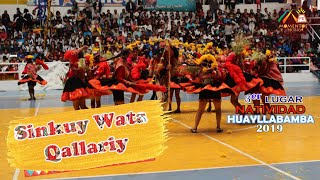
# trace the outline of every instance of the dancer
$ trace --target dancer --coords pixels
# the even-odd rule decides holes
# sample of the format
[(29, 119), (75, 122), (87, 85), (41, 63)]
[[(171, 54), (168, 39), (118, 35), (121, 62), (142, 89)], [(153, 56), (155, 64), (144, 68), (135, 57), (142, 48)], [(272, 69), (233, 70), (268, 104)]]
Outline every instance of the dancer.
[(193, 75), (195, 77), (187, 76), (193, 83), (193, 85), (186, 87), (187, 93), (199, 93), (199, 106), (196, 114), (194, 127), (191, 130), (192, 133), (197, 133), (197, 129), (201, 119), (203, 113), (204, 113), (206, 105), (208, 100), (212, 100), (215, 107), (216, 113), (216, 117), (217, 127), (216, 132), (220, 133), (224, 131), (221, 128), (221, 91), (226, 89), (230, 89), (223, 81), (226, 75), (226, 71), (222, 68), (218, 68), (217, 69), (218, 65), (214, 56), (209, 54), (201, 56), (201, 58), (196, 61), (199, 66), (200, 64), (200, 73)]
[(281, 73), (279, 69), (278, 63), (275, 56), (274, 55), (270, 50), (266, 50), (266, 57), (264, 60), (258, 61), (256, 65), (257, 67), (258, 76), (263, 80), (263, 84), (259, 87), (259, 92), (262, 93), (262, 101), (264, 105), (265, 106), (269, 106), (270, 108), (270, 104), (265, 102), (265, 97), (268, 96), (272, 94), (280, 96), (284, 96), (287, 94), (286, 93), (283, 87), (283, 78)]
[[(151, 71), (153, 72), (156, 80), (156, 84), (169, 88), (171, 78), (171, 76), (169, 80), (169, 76), (174, 75), (174, 74), (173, 70), (177, 67), (179, 53), (177, 49), (174, 47), (168, 42), (162, 42), (159, 44), (160, 48), (158, 51), (157, 56), (154, 60), (153, 63), (154, 63), (153, 68)], [(167, 92), (165, 93), (158, 93), (157, 96), (158, 99), (161, 99), (162, 102), (165, 102), (169, 104), (170, 99), (168, 99), (168, 93), (170, 93), (171, 92)], [(166, 104), (163, 105), (166, 106)], [(169, 107), (164, 107), (167, 108)]]
[(86, 85), (84, 81), (85, 79), (85, 59), (83, 59), (83, 52), (81, 51), (88, 49), (88, 46), (83, 46), (83, 47), (76, 50), (70, 50), (65, 53), (64, 58), (64, 59), (69, 61), (70, 62), (69, 66), (69, 70), (67, 74), (67, 80), (61, 97), (61, 101), (65, 102), (69, 100), (69, 101), (73, 101), (73, 104), (74, 110), (87, 109), (89, 109), (88, 108), (85, 101), (86, 99), (89, 95), (87, 91), (86, 90)]
[[(152, 57), (149, 63), (149, 67), (148, 68), (149, 72), (149, 76), (153, 77), (152, 78), (152, 83), (155, 84), (156, 84), (156, 78), (157, 77), (153, 76), (154, 64), (154, 58)], [(152, 91), (152, 95), (150, 99), (151, 100), (157, 100), (157, 98), (156, 91)]]
[(238, 100), (239, 99), (239, 95), (242, 91), (247, 92), (253, 89), (258, 86), (262, 83), (262, 80), (253, 76), (249, 74), (244, 73), (244, 69), (243, 62), (245, 59), (249, 54), (248, 49), (249, 51), (250, 40), (242, 35), (242, 34), (236, 36), (235, 41), (231, 44), (233, 52), (230, 53), (226, 59), (224, 66), (227, 69), (228, 73), (225, 82), (228, 86), (232, 88), (232, 92), (223, 92), (223, 96), (231, 96), (230, 100), (232, 104), (235, 108), (241, 106), (241, 105)]
[(135, 84), (131, 82), (130, 83), (129, 78), (130, 73), (129, 66), (127, 60), (130, 54), (130, 50), (126, 50), (121, 52), (115, 58), (115, 69), (113, 74), (111, 78), (105, 78), (97, 80), (97, 79), (90, 80), (89, 83), (95, 88), (101, 92), (112, 90), (113, 98), (115, 105), (120, 105), (125, 103), (124, 100), (124, 93), (125, 91), (135, 93), (139, 93), (132, 88), (129, 88)]
[(25, 59), (27, 63), (22, 74), (23, 74), (22, 79), (18, 82), (18, 86), (27, 82), (28, 86), (28, 89), (30, 97), (28, 100), (36, 100), (35, 96), (35, 92), (34, 88), (36, 85), (37, 82), (43, 86), (47, 84), (47, 80), (46, 82), (42, 77), (37, 74), (37, 72), (40, 68), (37, 66), (40, 65), (46, 70), (48, 70), (49, 69), (47, 65), (42, 61), (37, 59), (35, 63), (33, 63), (33, 58), (35, 58), (31, 55), (29, 55), (25, 57)]
[[(136, 59), (136, 61), (132, 63), (132, 70), (131, 68), (130, 78), (136, 83), (143, 82), (141, 81), (148, 82), (153, 81), (151, 80), (153, 79), (149, 78), (149, 72), (147, 68), (148, 67), (148, 63), (146, 58), (144, 54), (144, 52), (140, 51), (138, 55), (139, 55)], [(135, 102), (136, 96), (138, 94), (132, 93), (130, 103)], [(138, 97), (137, 101), (142, 101), (144, 96), (143, 94), (139, 94)]]
[[(250, 83), (252, 84), (252, 88), (244, 92), (245, 95), (255, 93), (260, 93), (259, 87), (263, 84), (263, 80), (262, 79), (258, 77), (258, 67), (256, 66), (256, 62), (264, 60), (266, 57), (266, 55), (258, 51), (254, 51), (256, 52), (253, 52), (250, 58), (246, 58), (243, 62), (244, 71), (244, 75), (246, 79), (247, 82), (256, 82), (254, 83)], [(252, 100), (254, 105), (256, 106), (260, 105), (260, 100)], [(258, 114), (258, 110), (257, 109), (254, 113), (254, 114)]]
[(147, 82), (142, 83), (138, 82), (138, 83), (133, 82), (130, 78), (130, 73), (129, 66), (126, 60), (128, 58), (129, 52), (128, 50), (124, 50), (124, 51), (120, 53), (120, 58), (117, 57), (115, 61), (115, 66), (116, 64), (115, 71), (111, 79), (104, 79), (98, 80), (94, 79), (89, 81), (89, 82), (92, 86), (100, 91), (103, 91), (112, 90), (114, 99), (115, 105), (119, 105), (124, 104), (124, 91), (129, 92), (137, 94), (144, 94), (148, 92), (148, 90), (152, 90), (165, 92), (166, 88), (163, 86), (154, 85)]
[[(245, 78), (241, 69), (238, 65), (237, 58), (235, 53), (230, 53), (227, 58), (225, 62), (219, 62), (219, 67), (226, 69), (228, 73), (227, 74), (224, 82), (232, 89), (226, 89), (222, 91), (222, 96), (226, 97), (227, 96), (231, 96), (230, 101), (234, 107), (241, 106), (241, 105), (238, 101), (238, 97), (240, 92), (247, 90)], [(207, 110), (209, 113), (211, 110), (211, 103), (209, 100), (209, 106)]]
[[(218, 66), (223, 66), (224, 62), (225, 64), (225, 59), (226, 59), (225, 55), (221, 54), (220, 54), (216, 56), (216, 59), (218, 63)], [(210, 100), (208, 100), (208, 105), (207, 112), (215, 112), (215, 110), (212, 110), (212, 101)]]
[[(132, 49), (130, 49), (128, 58), (126, 59), (128, 66), (128, 70), (130, 71), (129, 74), (130, 74), (129, 77), (131, 80), (131, 72), (133, 68), (137, 63), (137, 47), (135, 46), (136, 47), (132, 47)], [(135, 102), (136, 95), (137, 95), (136, 93), (132, 93), (131, 95), (130, 102), (131, 103)]]
[[(124, 53), (123, 51), (122, 57), (118, 58), (115, 62), (115, 70), (113, 75), (113, 79), (115, 84), (119, 85), (119, 89), (117, 88), (112, 90), (113, 94), (114, 101), (115, 105), (119, 105), (124, 104), (124, 91), (129, 87), (133, 85), (133, 83), (129, 81), (128, 80), (130, 72), (128, 63), (127, 62), (127, 58), (129, 57), (130, 53), (129, 51), (125, 51)], [(120, 84), (117, 83), (121, 83), (124, 85), (122, 89)], [(109, 85), (109, 83), (105, 84), (101, 84), (102, 86), (105, 85)]]
[(100, 79), (104, 77), (106, 78), (110, 78), (109, 76), (111, 75), (110, 68), (107, 62), (102, 58), (101, 57), (99, 53), (92, 57), (94, 55), (87, 55), (86, 58), (87, 64), (89, 68), (87, 70), (86, 84), (88, 87), (88, 91), (90, 95), (91, 103), (91, 108), (100, 108), (101, 106), (101, 96), (104, 95), (109, 95), (113, 93), (110, 91), (100, 92), (90, 85), (89, 81), (92, 79)]
[(241, 105), (238, 101), (238, 97), (240, 92), (245, 91), (249, 90), (248, 89), (246, 85), (246, 80), (243, 73), (242, 69), (238, 65), (241, 61), (239, 57), (237, 58), (236, 54), (234, 53), (230, 53), (228, 57), (226, 58), (226, 62), (224, 65), (228, 72), (225, 83), (229, 85), (228, 86), (232, 88), (232, 90), (231, 97), (230, 101), (235, 108), (238, 106), (242, 106)]
[(172, 113), (180, 113), (181, 111), (180, 107), (181, 105), (180, 90), (185, 88), (186, 86), (190, 85), (189, 80), (189, 79), (185, 77), (184, 70), (186, 68), (186, 64), (183, 64), (183, 59), (179, 59), (179, 64), (181, 65), (173, 69), (173, 73), (174, 73), (173, 77), (171, 78), (170, 87), (170, 92), (169, 107), (169, 111), (173, 110), (172, 109), (172, 105), (173, 93), (175, 96), (177, 105), (177, 109)]
[[(89, 94), (91, 102), (91, 108), (97, 108), (101, 107), (100, 98), (102, 96), (98, 96), (96, 92), (93, 90), (95, 90), (89, 83), (88, 84), (89, 80), (94, 79), (94, 74), (98, 67), (97, 66), (94, 59), (93, 54), (89, 54), (85, 55), (87, 69), (86, 67), (86, 74), (85, 83), (87, 86), (87, 90)], [(97, 100), (97, 104), (96, 102)]]

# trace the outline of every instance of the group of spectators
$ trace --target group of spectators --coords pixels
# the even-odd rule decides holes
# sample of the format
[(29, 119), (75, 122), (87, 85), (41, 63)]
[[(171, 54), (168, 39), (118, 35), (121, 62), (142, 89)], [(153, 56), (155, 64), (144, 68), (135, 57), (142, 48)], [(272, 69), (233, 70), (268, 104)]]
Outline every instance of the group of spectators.
[[(226, 10), (214, 0), (210, 0), (206, 3), (211, 7), (206, 13), (198, 2), (196, 12), (178, 12), (148, 11), (143, 9), (142, 2), (136, 4), (130, 0), (121, 12), (108, 10), (102, 12), (102, 4), (97, 0), (92, 2), (88, 1), (82, 11), (75, 2), (72, 9), (68, 10), (66, 14), (62, 14), (58, 11), (52, 14), (48, 32), (47, 46), (45, 46), (43, 33), (45, 18), (41, 15), (37, 14), (39, 9), (29, 12), (26, 8), (22, 13), (18, 7), (12, 19), (6, 10), (2, 15), (0, 23), (0, 62), (18, 62), (23, 60), (24, 56), (31, 54), (42, 57), (46, 61), (63, 61), (63, 55), (65, 51), (72, 49), (78, 48), (84, 45), (92, 46), (93, 45), (97, 46), (99, 41), (104, 51), (109, 51), (115, 54), (128, 44), (137, 40), (148, 42), (148, 38), (178, 39), (184, 42), (195, 43), (204, 43), (213, 42), (214, 45), (223, 49), (229, 47), (235, 35), (240, 32), (252, 37), (252, 46), (256, 48), (267, 48), (276, 51), (278, 55), (283, 57), (312, 56), (317, 57), (319, 52), (318, 43), (312, 42), (308, 32), (298, 33), (286, 33), (278, 29), (278, 18), (285, 12), (285, 8), (278, 11), (275, 9), (246, 9), (242, 12), (234, 6), (230, 6)], [(311, 12), (304, 6), (309, 16), (319, 17), (319, 12)], [(16, 58), (10, 59), (10, 55), (16, 55)]]

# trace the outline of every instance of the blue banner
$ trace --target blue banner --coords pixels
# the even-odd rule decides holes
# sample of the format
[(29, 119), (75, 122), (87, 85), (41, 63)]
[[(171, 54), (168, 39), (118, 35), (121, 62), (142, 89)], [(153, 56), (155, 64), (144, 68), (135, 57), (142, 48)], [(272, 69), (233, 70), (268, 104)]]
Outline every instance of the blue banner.
[[(76, 1), (78, 4), (78, 6), (84, 6), (87, 0), (56, 0), (52, 0), (51, 5), (54, 6), (72, 6), (73, 2)], [(107, 6), (122, 7), (126, 5), (126, 3), (130, 0), (100, 0), (103, 6)], [(32, 6), (38, 6), (40, 2), (41, 5), (46, 5), (47, 1), (48, 0), (29, 0), (27, 4), (27, 5)]]
[(194, 0), (143, 0), (144, 5), (144, 9), (149, 10), (154, 10), (173, 11), (188, 11), (188, 12), (192, 11), (196, 11), (196, 1)]

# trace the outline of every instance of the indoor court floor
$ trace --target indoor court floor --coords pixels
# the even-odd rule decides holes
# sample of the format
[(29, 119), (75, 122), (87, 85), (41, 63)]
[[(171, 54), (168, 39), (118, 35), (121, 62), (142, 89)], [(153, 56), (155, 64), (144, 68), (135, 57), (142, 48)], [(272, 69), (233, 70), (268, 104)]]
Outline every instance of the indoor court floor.
[[(1, 138), (0, 142), (1, 170), (1, 179), (51, 179), (118, 180), (132, 179), (147, 180), (161, 179), (172, 180), (257, 180), (280, 180), (293, 179), (320, 180), (320, 147), (319, 143), (320, 135), (320, 82), (315, 82), (305, 83), (286, 83), (285, 87), (288, 95), (302, 95), (306, 109), (306, 113), (313, 116), (315, 124), (283, 124), (283, 132), (258, 133), (256, 125), (246, 125), (226, 124), (226, 118), (228, 114), (234, 114), (234, 109), (227, 98), (223, 98), (222, 107), (222, 127), (225, 131), (219, 134), (215, 132), (215, 112), (205, 112), (200, 123), (197, 133), (193, 134), (189, 131), (193, 125), (196, 111), (198, 106), (198, 96), (181, 93), (182, 101), (181, 114), (172, 114), (172, 119), (167, 125), (169, 132), (169, 138), (165, 152), (153, 161), (69, 172), (25, 178), (22, 170), (10, 168), (6, 160), (6, 147), (5, 138), (9, 121), (13, 119), (67, 111), (72, 111), (71, 103), (60, 102), (61, 91), (56, 90), (48, 91), (36, 91), (39, 98), (35, 101), (27, 101), (28, 95), (27, 91), (11, 92), (0, 92), (0, 112), (1, 116), (0, 127)], [(112, 105), (112, 96), (107, 96), (102, 98), (102, 104), (106, 106)], [(126, 94), (126, 101), (130, 100), (130, 94)], [(150, 93), (143, 99), (150, 100)], [(244, 103), (242, 93), (240, 103)]]

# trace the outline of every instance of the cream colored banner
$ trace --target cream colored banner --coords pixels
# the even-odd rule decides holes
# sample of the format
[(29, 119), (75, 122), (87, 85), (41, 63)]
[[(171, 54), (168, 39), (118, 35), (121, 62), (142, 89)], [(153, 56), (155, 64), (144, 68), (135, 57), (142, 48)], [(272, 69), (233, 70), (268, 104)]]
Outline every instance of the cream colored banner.
[(57, 171), (86, 169), (121, 163), (127, 163), (146, 160), (158, 157), (166, 148), (165, 144), (167, 139), (165, 124), (169, 118), (163, 114), (161, 103), (157, 101), (143, 101), (129, 104), (77, 111), (73, 111), (56, 114), (46, 115), (41, 115), (20, 120), (15, 120), (10, 123), (7, 142), (8, 144), (8, 155), (11, 166), (21, 169), (40, 170), (57, 170)]

